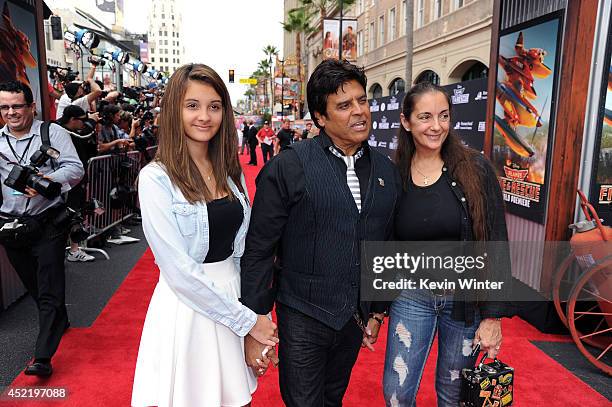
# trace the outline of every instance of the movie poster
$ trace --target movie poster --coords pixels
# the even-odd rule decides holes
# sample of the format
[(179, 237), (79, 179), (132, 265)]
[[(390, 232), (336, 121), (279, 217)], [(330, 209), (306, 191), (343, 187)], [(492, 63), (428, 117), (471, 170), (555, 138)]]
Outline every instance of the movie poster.
[(27, 84), (31, 87), (39, 118), (42, 118), (42, 111), (40, 81), (38, 65), (39, 58), (37, 45), (35, 11), (34, 7), (29, 2), (0, 0), (0, 9), (2, 13), (0, 20), (0, 82), (12, 80), (18, 80)]
[(601, 105), (599, 113), (598, 126), (599, 139), (596, 143), (595, 156), (593, 161), (594, 165), (594, 181), (591, 187), (591, 191), (590, 202), (594, 204), (595, 208), (598, 213), (599, 217), (604, 219), (604, 223), (608, 226), (612, 224), (612, 116), (612, 40), (610, 36), (612, 33), (612, 23), (609, 30), (606, 60), (608, 64), (604, 71), (601, 98)]
[(552, 142), (552, 124), (554, 120), (555, 102), (560, 40), (561, 13), (554, 13), (500, 32), (499, 42), (498, 70), (495, 94), (495, 104), (492, 160), (496, 168), (508, 212), (544, 225), (545, 220), (549, 159)]
[[(323, 26), (323, 47), (322, 51), (323, 59), (338, 59), (339, 49), (339, 41), (338, 36), (340, 28), (340, 21), (335, 19), (325, 19)], [(342, 36), (343, 58), (349, 61), (356, 61), (357, 57), (357, 20), (348, 20), (342, 19)]]

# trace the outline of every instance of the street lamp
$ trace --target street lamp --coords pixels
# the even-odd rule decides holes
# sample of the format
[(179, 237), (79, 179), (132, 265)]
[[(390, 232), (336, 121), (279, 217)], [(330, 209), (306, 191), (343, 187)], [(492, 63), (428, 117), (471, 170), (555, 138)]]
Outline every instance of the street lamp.
[(342, 61), (343, 44), (342, 37), (342, 33), (343, 13), (343, 0), (340, 0), (339, 5), (340, 3), (340, 9), (339, 30), (339, 61)]
[(270, 87), (271, 91), (270, 106), (271, 107), (270, 112), (271, 116), (275, 115), (274, 114), (274, 86), (274, 79), (272, 75), (272, 54), (269, 55), (269, 59), (270, 81)]
[(284, 65), (285, 61), (283, 60), (279, 60), (277, 61), (281, 63), (281, 122), (283, 121), (284, 117)]

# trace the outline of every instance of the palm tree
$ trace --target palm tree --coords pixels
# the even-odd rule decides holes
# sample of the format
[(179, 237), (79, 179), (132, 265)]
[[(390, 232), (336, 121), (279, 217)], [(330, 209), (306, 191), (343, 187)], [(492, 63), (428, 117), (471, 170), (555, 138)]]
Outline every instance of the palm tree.
[(351, 5), (355, 3), (355, 0), (300, 0), (300, 4), (305, 7), (309, 9), (309, 11), (317, 11), (319, 14), (321, 23), (328, 13), (329, 12), (335, 9), (339, 9), (342, 2), (343, 8)]
[[(257, 67), (257, 71), (259, 71), (260, 77), (264, 77), (264, 81), (271, 81), (270, 89), (273, 89), (271, 69), (272, 67), (271, 59), (264, 59), (259, 62)], [(270, 100), (266, 90), (266, 96), (265, 98), (268, 103), (272, 100), (272, 105), (273, 107), (273, 93), (269, 93), (272, 95), (272, 99)], [(267, 82), (264, 86), (264, 90), (267, 86)]]
[(272, 64), (273, 57), (277, 58), (279, 51), (275, 46), (271, 45), (266, 45), (263, 49), (264, 54), (268, 57), (268, 68), (270, 72), (270, 86), (271, 94), (270, 92), (271, 98), (271, 114), (273, 114), (274, 98), (274, 81), (272, 73), (273, 62)]
[(303, 33), (305, 37), (317, 30), (311, 25), (311, 21), (316, 13), (310, 12), (306, 7), (302, 6), (297, 8), (293, 9), (288, 12), (288, 18), (286, 22), (282, 23), (284, 30), (290, 33), (295, 33), (296, 39), (297, 78), (300, 84), (297, 97), (297, 119), (301, 118), (300, 114), (301, 110), (301, 85), (303, 81), (301, 68), (302, 64), (301, 34)]

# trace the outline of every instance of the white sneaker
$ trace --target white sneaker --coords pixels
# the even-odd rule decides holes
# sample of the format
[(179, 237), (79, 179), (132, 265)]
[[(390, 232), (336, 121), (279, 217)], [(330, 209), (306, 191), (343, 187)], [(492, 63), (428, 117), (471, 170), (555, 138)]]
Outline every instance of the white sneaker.
[(71, 262), (85, 262), (94, 261), (96, 257), (89, 255), (80, 249), (78, 251), (73, 253), (69, 249), (67, 253), (66, 259)]

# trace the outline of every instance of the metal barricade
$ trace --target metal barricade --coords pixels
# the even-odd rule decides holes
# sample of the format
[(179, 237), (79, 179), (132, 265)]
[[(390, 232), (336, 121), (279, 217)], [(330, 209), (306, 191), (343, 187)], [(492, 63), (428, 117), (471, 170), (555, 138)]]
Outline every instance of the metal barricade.
[(87, 239), (88, 241), (99, 236), (133, 215), (137, 199), (135, 191), (137, 177), (142, 165), (142, 154), (137, 151), (131, 151), (125, 154), (97, 156), (89, 160), (87, 171), (86, 198), (87, 202), (99, 201), (104, 209), (103, 214), (87, 213), (85, 217), (85, 226), (88, 230), (90, 235)]

